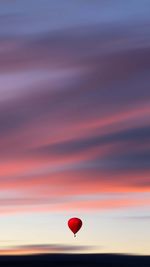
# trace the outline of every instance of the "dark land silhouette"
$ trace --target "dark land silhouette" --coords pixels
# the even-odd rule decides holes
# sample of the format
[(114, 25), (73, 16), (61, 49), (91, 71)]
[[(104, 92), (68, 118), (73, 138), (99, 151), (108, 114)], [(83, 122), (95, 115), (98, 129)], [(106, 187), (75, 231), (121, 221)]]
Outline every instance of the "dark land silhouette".
[(132, 266), (133, 267), (150, 267), (150, 256), (134, 256), (130, 255), (110, 254), (45, 254), (44, 255), (40, 255), (18, 256), (0, 256), (0, 266), (3, 267), (5, 266), (10, 267), (14, 266), (15, 267), (31, 267), (37, 266), (35, 267), (41, 266), (45, 267), (50, 266), (54, 266), (58, 267), (60, 266), (69, 267), (73, 266), (74, 267), (90, 267), (94, 266), (107, 267), (128, 267)]

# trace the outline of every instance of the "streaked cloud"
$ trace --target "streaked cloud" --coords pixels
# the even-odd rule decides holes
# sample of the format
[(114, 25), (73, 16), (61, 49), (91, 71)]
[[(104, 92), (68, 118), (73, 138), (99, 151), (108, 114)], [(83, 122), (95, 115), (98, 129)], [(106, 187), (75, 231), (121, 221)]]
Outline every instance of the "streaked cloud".
[[(127, 216), (129, 217), (125, 217), (125, 219), (132, 220), (136, 220), (141, 221), (139, 220), (144, 221), (150, 220), (150, 216)], [(123, 219), (124, 219), (124, 218), (123, 217)]]
[[(106, 14), (106, 4), (96, 2), (102, 13), (101, 15), (90, 3), (81, 5), (80, 9), (88, 9), (87, 5), (93, 8), (94, 16), (83, 12), (89, 19), (85, 22), (75, 16), (76, 12), (81, 12), (77, 3), (73, 2), (69, 5), (71, 17), (65, 20), (61, 15), (57, 22), (52, 10), (60, 10), (56, 3), (46, 1), (41, 10), (38, 0), (36, 4), (37, 9), (34, 13), (32, 7), (28, 8), (28, 2), (22, 5), (16, 0), (17, 9), (9, 2), (6, 8), (1, 8), (0, 19), (4, 24), (9, 23), (0, 32), (0, 73), (1, 93), (0, 104), (0, 179), (1, 207), (0, 212), (16, 212), (54, 209), (62, 211), (66, 204), (68, 209), (80, 206), (84, 209), (116, 208), (148, 205), (149, 201), (143, 198), (139, 203), (138, 198), (126, 200), (123, 195), (120, 199), (91, 200), (90, 195), (113, 193), (119, 194), (140, 192), (144, 194), (150, 190), (150, 125), (149, 121), (150, 113), (150, 94), (149, 85), (150, 79), (148, 70), (150, 59), (150, 48), (149, 27), (146, 17), (142, 15), (145, 10), (142, 4), (140, 12), (132, 8), (133, 17), (129, 12), (127, 21), (118, 0), (114, 3), (120, 8), (121, 17), (117, 17), (111, 3), (108, 9), (111, 15)], [(76, 199), (80, 196), (88, 196), (86, 200)], [(67, 11), (65, 1), (61, 8)], [(135, 16), (140, 16), (141, 20), (137, 21)]]
[(27, 254), (31, 254), (56, 253), (67, 253), (76, 251), (78, 252), (90, 250), (95, 248), (91, 246), (81, 246), (83, 245), (77, 246), (62, 244), (30, 244), (28, 245), (22, 245), (10, 247), (0, 249), (0, 255), (17, 255), (22, 254), (20, 255)]

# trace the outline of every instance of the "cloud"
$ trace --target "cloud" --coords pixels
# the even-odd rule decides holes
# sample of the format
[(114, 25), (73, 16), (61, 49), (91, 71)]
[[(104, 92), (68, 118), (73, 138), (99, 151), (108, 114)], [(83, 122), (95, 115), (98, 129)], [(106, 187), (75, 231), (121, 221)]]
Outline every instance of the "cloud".
[[(52, 144), (48, 146), (48, 145), (37, 149), (34, 153), (45, 154), (45, 155), (49, 154), (51, 155), (60, 154), (64, 155), (69, 154), (85, 151), (91, 148), (105, 145), (106, 144), (116, 143), (121, 142), (123, 143), (128, 141), (128, 142), (132, 141), (133, 142), (145, 142), (145, 143), (150, 140), (150, 127), (148, 126), (144, 126), (146, 127), (128, 129), (106, 134), (89, 136), (88, 138), (83, 138), (75, 140), (68, 140), (61, 143)], [(149, 156), (149, 150), (146, 156), (144, 157)]]
[(41, 212), (45, 213), (54, 212), (52, 213), (58, 212), (62, 212), (69, 213), (73, 211), (76, 212), (91, 212), (105, 210), (120, 210), (133, 208), (138, 207), (149, 207), (150, 203), (149, 196), (145, 197), (141, 192), (140, 198), (138, 194), (134, 196), (133, 193), (129, 195), (124, 193), (123, 191), (121, 195), (117, 194), (106, 197), (110, 193), (105, 194), (97, 195), (97, 198), (92, 198), (90, 194), (85, 195), (80, 192), (80, 195), (73, 194), (75, 195), (61, 196), (58, 191), (58, 195), (54, 197), (52, 196), (42, 196), (40, 192), (38, 197), (30, 199), (26, 197), (19, 198), (13, 199), (9, 198), (7, 199), (3, 199), (0, 203), (1, 204), (0, 211), (1, 216), (6, 215), (18, 213), (37, 213)]
[(126, 218), (124, 219), (132, 220), (136, 220), (141, 221), (139, 220), (143, 221), (147, 221), (148, 220), (149, 221), (150, 220), (150, 216), (126, 216), (128, 217), (123, 217), (123, 219)]
[[(145, 71), (149, 62), (149, 53), (148, 48), (143, 47), (139, 49), (134, 47), (129, 48), (134, 41), (135, 45), (143, 37), (138, 34), (133, 32), (127, 28), (122, 29), (106, 27), (104, 35), (104, 29), (99, 26), (95, 26), (90, 31), (85, 28), (74, 28), (70, 30), (59, 31), (32, 38), (27, 37), (24, 39), (6, 40), (9, 50), (2, 54), (1, 69), (6, 66), (7, 80), (12, 80), (9, 91), (12, 96), (12, 101), (1, 106), (0, 131), (2, 135), (11, 134), (15, 131), (17, 132), (23, 127), (27, 127), (31, 124), (40, 116), (41, 120), (49, 116), (49, 125), (53, 124), (54, 126), (64, 118), (68, 122), (87, 121), (92, 120), (97, 117), (102, 119), (107, 114), (117, 113), (121, 109), (134, 105), (135, 106), (149, 99), (149, 91), (147, 86), (149, 78)], [(14, 100), (13, 87), (19, 80), (19, 89), (15, 95), (18, 97)], [(17, 77), (12, 78), (11, 73), (14, 71), (17, 64)], [(22, 76), (22, 72), (26, 73), (30, 68), (30, 74), (26, 79)], [(49, 77), (54, 74), (58, 77), (54, 83)], [(39, 81), (39, 72), (35, 72), (36, 68), (40, 68), (41, 72), (41, 81)], [(42, 69), (45, 76), (45, 71), (48, 71), (47, 78), (42, 75)], [(25, 86), (24, 85), (28, 79), (33, 81)], [(66, 77), (60, 75), (66, 70)], [(117, 50), (119, 45), (122, 50)], [(135, 40), (131, 42), (131, 36)], [(35, 74), (30, 75), (34, 70)], [(143, 25), (144, 30), (147, 26)], [(76, 75), (72, 74), (77, 71)], [(131, 63), (136, 61), (136, 64)], [(72, 73), (69, 72), (72, 68)], [(22, 85), (20, 86), (20, 80)], [(6, 82), (4, 86), (6, 88)]]
[(81, 245), (77, 246), (61, 244), (31, 244), (27, 245), (22, 245), (10, 247), (8, 247), (4, 249), (0, 249), (0, 255), (8, 255), (29, 254), (33, 254), (50, 253), (63, 253), (85, 251), (90, 250), (96, 248), (93, 246), (83, 246)]
[[(37, 31), (30, 35), (25, 33), (19, 34), (1, 34), (0, 55), (1, 60), (0, 67), (0, 80), (1, 84), (0, 95), (0, 183), (2, 196), (0, 200), (1, 206), (1, 213), (5, 212), (5, 207), (10, 212), (18, 212), (30, 210), (38, 210), (58, 209), (62, 210), (66, 204), (68, 209), (80, 206), (84, 209), (116, 208), (142, 205), (146, 205), (144, 200), (140, 202), (136, 200), (132, 202), (122, 199), (120, 203), (116, 200), (108, 201), (79, 201), (76, 205), (71, 196), (85, 195), (115, 192), (144, 192), (149, 191), (150, 130), (149, 122), (150, 112), (150, 96), (149, 83), (150, 79), (148, 71), (150, 56), (150, 41), (148, 33), (149, 27), (144, 23), (121, 24), (112, 23), (93, 24), (86, 26), (80, 25), (68, 28), (64, 27), (60, 30), (46, 31)], [(140, 32), (136, 30), (137, 24), (140, 28)], [(12, 17), (13, 21), (19, 19)], [(0, 20), (6, 20), (5, 16)]]

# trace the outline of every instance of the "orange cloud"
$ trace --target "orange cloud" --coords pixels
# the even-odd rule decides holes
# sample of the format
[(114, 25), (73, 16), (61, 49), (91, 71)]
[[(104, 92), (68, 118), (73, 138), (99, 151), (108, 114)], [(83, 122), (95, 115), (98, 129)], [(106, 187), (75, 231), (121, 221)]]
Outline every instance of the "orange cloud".
[(81, 246), (83, 245), (77, 246), (61, 244), (31, 244), (29, 245), (23, 245), (11, 247), (7, 247), (2, 249), (0, 249), (0, 255), (26, 255), (37, 254), (56, 253), (65, 253), (77, 251), (79, 252), (87, 250), (91, 250), (95, 247), (89, 246)]
[(56, 202), (49, 203), (52, 201), (45, 203), (41, 201), (40, 200), (35, 203), (29, 202), (25, 200), (24, 201), (24, 205), (22, 202), (19, 206), (17, 201), (12, 204), (14, 205), (5, 206), (1, 205), (0, 210), (0, 214), (3, 215), (18, 213), (37, 213), (42, 212), (46, 213), (53, 212), (78, 212), (82, 211), (83, 212), (92, 212), (98, 210), (106, 210), (121, 209), (137, 207), (149, 207), (150, 205), (150, 198), (147, 197), (145, 198), (132, 197), (128, 196), (128, 197), (117, 198), (117, 199), (113, 198), (105, 199), (91, 200), (87, 198), (86, 200), (72, 200), (70, 199), (67, 201), (61, 199)]

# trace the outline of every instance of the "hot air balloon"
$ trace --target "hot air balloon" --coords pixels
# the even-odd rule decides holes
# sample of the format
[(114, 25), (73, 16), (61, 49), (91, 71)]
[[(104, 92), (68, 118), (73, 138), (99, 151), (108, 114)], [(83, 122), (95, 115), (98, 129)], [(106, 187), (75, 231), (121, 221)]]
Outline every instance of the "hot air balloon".
[(82, 226), (82, 222), (81, 219), (75, 217), (68, 220), (68, 226), (73, 233), (74, 233), (74, 237), (75, 237), (77, 232), (79, 231)]

